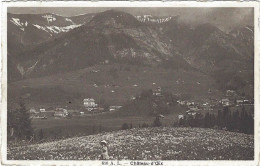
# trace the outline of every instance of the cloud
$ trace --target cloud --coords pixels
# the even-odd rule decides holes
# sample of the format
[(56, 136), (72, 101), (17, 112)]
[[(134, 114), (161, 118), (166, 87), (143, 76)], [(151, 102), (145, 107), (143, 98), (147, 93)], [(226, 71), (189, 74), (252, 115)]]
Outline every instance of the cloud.
[(183, 11), (182, 12), (180, 16), (180, 20), (185, 23), (194, 25), (204, 23), (210, 23), (225, 31), (229, 31), (234, 28), (238, 26), (252, 25), (253, 27), (254, 20), (253, 16), (254, 16), (253, 12), (253, 8), (200, 8), (198, 9), (192, 9), (188, 11), (187, 10)]

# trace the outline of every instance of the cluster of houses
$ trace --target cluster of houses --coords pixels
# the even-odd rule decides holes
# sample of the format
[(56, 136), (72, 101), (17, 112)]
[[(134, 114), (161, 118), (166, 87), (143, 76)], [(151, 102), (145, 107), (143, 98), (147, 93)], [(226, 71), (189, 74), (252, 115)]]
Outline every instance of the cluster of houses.
[(153, 95), (156, 96), (162, 96), (162, 91), (161, 87), (157, 87), (154, 91), (153, 89)]
[(225, 98), (220, 101), (222, 105), (223, 104), (225, 106), (234, 106), (249, 105), (253, 105), (254, 103), (253, 99), (247, 99), (244, 97), (239, 96), (234, 90), (227, 90), (225, 96), (227, 97)]
[(219, 102), (223, 105), (221, 106), (235, 106), (239, 107), (237, 106), (248, 105), (254, 105), (254, 101), (253, 100), (243, 99), (237, 99), (233, 101), (228, 98), (224, 98), (223, 100), (222, 98)]
[(89, 111), (94, 111), (98, 109), (99, 109), (98, 106), (98, 104), (96, 104), (94, 99), (92, 98), (86, 98), (83, 100), (83, 104), (85, 108)]
[(37, 109), (33, 108), (30, 109), (30, 116), (31, 118), (40, 119), (46, 119), (51, 117), (60, 118), (65, 118), (73, 116), (83, 116), (92, 114), (96, 114), (101, 113), (107, 111), (114, 111), (118, 110), (123, 106), (109, 106), (105, 111), (104, 107), (99, 106), (95, 101), (95, 99), (91, 98), (86, 98), (84, 99), (83, 100), (83, 108), (79, 110), (75, 110), (62, 108), (57, 108), (53, 109), (53, 108), (47, 110), (44, 108)]
[[(219, 100), (215, 99), (208, 99), (207, 101), (201, 102), (202, 103), (192, 101), (178, 100), (177, 103), (182, 106), (185, 106), (189, 109), (183, 114), (178, 115), (178, 119), (184, 119), (189, 116), (195, 117), (197, 115), (201, 115), (202, 112), (211, 111), (221, 109), (224, 107), (240, 107), (246, 105), (254, 105), (254, 104), (253, 100), (246, 99), (238, 96), (235, 91), (231, 90), (227, 90), (224, 98), (223, 98)], [(236, 99), (239, 98), (241, 99)]]
[(179, 100), (177, 101), (179, 105), (186, 106), (187, 106), (188, 110), (183, 114), (179, 114), (178, 117), (179, 121), (181, 119), (186, 119), (188, 117), (193, 117), (193, 118), (198, 115), (202, 115), (201, 114), (202, 109), (212, 109), (209, 104), (203, 104), (203, 107), (200, 107), (200, 105), (198, 103), (186, 101), (181, 101)]
[[(35, 108), (31, 108), (30, 110), (30, 114), (31, 118), (47, 119), (47, 118), (51, 117), (64, 118), (74, 116), (82, 116), (94, 114), (97, 114), (109, 111), (115, 111), (119, 110), (122, 106), (118, 105), (112, 105), (107, 107), (106, 109), (98, 104), (96, 102), (94, 98), (84, 98), (83, 101), (83, 107), (79, 110), (74, 110), (62, 108), (48, 108), (48, 110), (47, 110), (44, 108), (42, 108), (38, 109), (38, 112)], [(153, 95), (158, 97), (162, 96), (162, 91), (161, 87), (157, 87), (157, 88), (153, 90)], [(137, 97), (132, 96), (131, 100), (135, 100), (136, 98)], [(100, 72), (98, 71), (94, 70), (91, 72)]]
[(199, 112), (193, 111), (191, 110), (189, 110), (184, 113), (186, 114), (182, 114), (178, 115), (178, 119), (180, 120), (181, 119), (187, 119), (189, 117), (195, 118), (195, 116), (196, 116), (200, 115), (198, 116), (203, 115)]
[(86, 110), (90, 111), (88, 112), (93, 112), (98, 113), (106, 111), (114, 111), (119, 109), (123, 106), (109, 106), (108, 110), (106, 110), (102, 107), (101, 107), (97, 104), (93, 98), (86, 98), (83, 100), (83, 104)]
[(68, 110), (63, 108), (57, 108), (54, 110), (50, 110), (46, 111), (46, 109), (42, 108), (38, 109), (40, 110), (38, 112), (35, 108), (31, 108), (30, 111), (30, 116), (31, 118), (46, 119), (50, 117), (67, 117), (69, 114)]

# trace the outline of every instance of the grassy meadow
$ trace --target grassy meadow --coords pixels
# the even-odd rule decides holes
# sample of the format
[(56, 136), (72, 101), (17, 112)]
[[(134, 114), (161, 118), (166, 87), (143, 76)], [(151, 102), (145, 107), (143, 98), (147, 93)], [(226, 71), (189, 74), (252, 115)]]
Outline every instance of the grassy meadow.
[[(151, 116), (117, 116), (117, 112), (110, 112), (97, 115), (79, 117), (73, 117), (69, 119), (65, 118), (59, 118), (37, 119), (32, 119), (32, 126), (35, 130), (36, 138), (41, 128), (43, 131), (44, 139), (58, 139), (77, 136), (82, 136), (100, 133), (102, 132), (106, 132), (120, 130), (125, 122), (130, 126), (131, 124), (133, 128), (142, 126), (145, 123), (150, 126), (154, 122), (155, 117)], [(177, 117), (178, 113), (184, 112), (184, 109), (178, 107), (175, 111), (161, 119), (162, 125), (165, 126), (172, 126)]]
[(94, 135), (79, 137), (44, 143), (26, 146), (16, 147), (12, 147), (8, 149), (8, 159), (11, 160), (91, 160), (100, 159), (101, 151), (100, 141), (105, 139), (108, 143), (108, 150), (110, 159), (125, 160), (254, 160), (254, 139), (253, 135), (248, 135), (240, 133), (230, 132), (221, 130), (194, 128), (156, 127), (158, 128), (134, 128), (129, 130), (125, 130), (110, 132), (106, 132)]

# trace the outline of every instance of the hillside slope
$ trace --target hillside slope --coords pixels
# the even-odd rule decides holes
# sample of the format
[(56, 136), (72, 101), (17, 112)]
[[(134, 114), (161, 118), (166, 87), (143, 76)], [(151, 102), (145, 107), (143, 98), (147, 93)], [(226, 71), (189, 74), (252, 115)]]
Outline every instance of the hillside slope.
[[(43, 15), (15, 15), (9, 15), (20, 20), (19, 24), (9, 21), (8, 34), (8, 91), (9, 103), (25, 95), (30, 96), (31, 106), (40, 105), (63, 105), (67, 103), (75, 103), (75, 105), (82, 105), (82, 100), (86, 97), (92, 97), (96, 100), (103, 98), (111, 105), (121, 105), (130, 98), (145, 89), (151, 89), (158, 85), (176, 95), (189, 95), (199, 99), (200, 96), (209, 97), (207, 93), (209, 89), (218, 93), (211, 95), (219, 99), (219, 94), (229, 90), (234, 90), (240, 95), (244, 95), (248, 98), (253, 98), (254, 86), (254, 42), (254, 28), (249, 26), (237, 28), (229, 33), (223, 32), (215, 26), (210, 24), (203, 24), (192, 27), (178, 22), (178, 16), (172, 17), (163, 21), (155, 17), (148, 16), (150, 21), (142, 21), (144, 17), (137, 17), (125, 12), (110, 10), (93, 15), (91, 14), (66, 18), (52, 15), (56, 20), (51, 22)], [(69, 31), (56, 34), (44, 41), (40, 32), (50, 35), (46, 31), (36, 28), (33, 24), (41, 26), (54, 26), (58, 27), (69, 26), (73, 23), (82, 25)], [(35, 36), (33, 30), (26, 30), (31, 24), (39, 36), (42, 42), (34, 47), (20, 48), (21, 44), (20, 33), (24, 33), (30, 37)], [(92, 68), (99, 73), (84, 72)], [(24, 31), (18, 28), (26, 25)], [(131, 64), (131, 72), (127, 66)], [(38, 39), (32, 39), (36, 44)], [(109, 65), (117, 67), (112, 69)]]
[(76, 70), (102, 63), (107, 60), (111, 62), (145, 65), (151, 65), (160, 63), (166, 60), (173, 59), (171, 65), (186, 69), (190, 68), (189, 64), (168, 44), (168, 39), (163, 37), (154, 29), (141, 23), (132, 15), (122, 12), (111, 10), (97, 14), (89, 23), (71, 31), (54, 40), (46, 42), (33, 49), (30, 49), (20, 53), (17, 57), (23, 57), (18, 60), (23, 72), (20, 72), (24, 78), (38, 77)]
[[(164, 18), (163, 21), (156, 17), (146, 16), (149, 22), (144, 22), (143, 17), (135, 17), (131, 14), (120, 11), (113, 10), (109, 10), (93, 15), (91, 14), (66, 18), (50, 14), (33, 16), (23, 15), (10, 15), (8, 31), (8, 80), (12, 81), (61, 73), (73, 71), (109, 61), (111, 63), (123, 63), (139, 65), (157, 65), (175, 69), (198, 70), (211, 76), (216, 80), (222, 90), (230, 89), (252, 94), (253, 81), (252, 72), (253, 74), (254, 46), (254, 28), (250, 26), (240, 27), (233, 30), (229, 33), (224, 32), (215, 26), (208, 23), (199, 25), (192, 27), (179, 22), (178, 16)], [(26, 49), (21, 49), (19, 43), (22, 42), (28, 43), (26, 37), (21, 36), (20, 33), (28, 36), (28, 40), (38, 43), (37, 35), (42, 43), (34, 47), (26, 47)], [(62, 30), (65, 25), (74, 28)], [(29, 31), (25, 29), (30, 28), (30, 25), (34, 28)], [(45, 37), (47, 37), (41, 33), (47, 34), (48, 41)], [(49, 40), (49, 34), (53, 36)], [(59, 34), (56, 26), (59, 30)]]
[(26, 71), (23, 66), (21, 61), (25, 61), (25, 57), (28, 57), (27, 52), (30, 56), (31, 53), (28, 53), (28, 50), (32, 50), (42, 44), (46, 42), (50, 42), (56, 38), (61, 36), (66, 33), (87, 23), (93, 16), (93, 14), (86, 14), (78, 16), (65, 17), (50, 13), (40, 14), (15, 14), (7, 13), (7, 24), (8, 28), (7, 32), (8, 58), (8, 80), (12, 81), (22, 79)]
[[(196, 96), (196, 99), (209, 97), (210, 95), (214, 95), (217, 99), (222, 94), (216, 90), (217, 86), (212, 78), (202, 74), (199, 72), (187, 72), (184, 70), (168, 70), (163, 68), (139, 67), (132, 65), (106, 64), (108, 65), (98, 65), (91, 67), (67, 73), (38, 78), (28, 79), (10, 83), (8, 86), (8, 106), (12, 107), (14, 103), (18, 103), (20, 96), (28, 101), (28, 108), (32, 107), (36, 108), (41, 107), (48, 107), (53, 106), (54, 108), (66, 106), (76, 108), (83, 106), (83, 98), (93, 97), (97, 102), (101, 100), (106, 104), (111, 105), (122, 105), (133, 97), (139, 95), (143, 90), (154, 89), (159, 87), (168, 92), (178, 96), (183, 94), (187, 94), (191, 96)], [(208, 89), (212, 89), (212, 94), (208, 94)]]
[(27, 146), (14, 148), (9, 148), (8, 157), (9, 160), (17, 160), (21, 159), (36, 160), (45, 160), (49, 159), (60, 160), (80, 160), (97, 159), (101, 153), (101, 149), (99, 142), (104, 139), (108, 141), (109, 147), (109, 154), (112, 159), (136, 159), (141, 160), (145, 159), (152, 160), (158, 159), (165, 160), (213, 160), (253, 160), (254, 152), (254, 139), (253, 135), (248, 135), (244, 134), (211, 129), (189, 128), (176, 128), (165, 127), (161, 128), (147, 128), (126, 130), (74, 138), (58, 141)]

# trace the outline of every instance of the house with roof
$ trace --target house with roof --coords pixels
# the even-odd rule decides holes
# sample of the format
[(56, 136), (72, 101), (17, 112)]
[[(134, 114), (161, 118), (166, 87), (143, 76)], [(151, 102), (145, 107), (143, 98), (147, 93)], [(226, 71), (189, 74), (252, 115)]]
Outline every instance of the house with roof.
[(94, 102), (96, 101), (92, 98), (85, 98), (83, 101), (84, 106), (87, 107), (95, 107), (98, 105)]
[(46, 112), (47, 111), (43, 108), (39, 108), (41, 109), (38, 111), (42, 112)]
[(123, 106), (109, 106), (109, 111), (114, 111), (119, 109)]
[(85, 108), (89, 111), (93, 111), (96, 107), (97, 109), (98, 104), (96, 104), (94, 99), (92, 98), (86, 98), (83, 100), (83, 104)]
[(201, 113), (197, 111), (191, 110), (187, 110), (185, 114), (186, 119), (188, 117), (196, 118), (194, 117), (197, 115), (201, 115)]
[(178, 117), (179, 121), (181, 119), (184, 119), (184, 115), (183, 114), (179, 114)]
[(161, 91), (162, 93), (161, 87), (157, 87), (154, 91), (153, 89), (153, 95), (156, 96), (161, 96)]
[(223, 106), (230, 106), (230, 104), (231, 104), (229, 99), (227, 98), (223, 98), (225, 99), (221, 99), (221, 101), (220, 101)]
[(68, 116), (68, 112), (64, 110), (56, 110), (54, 114), (54, 117), (67, 117)]

